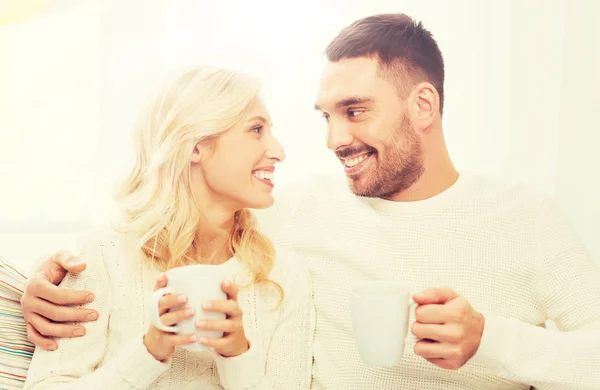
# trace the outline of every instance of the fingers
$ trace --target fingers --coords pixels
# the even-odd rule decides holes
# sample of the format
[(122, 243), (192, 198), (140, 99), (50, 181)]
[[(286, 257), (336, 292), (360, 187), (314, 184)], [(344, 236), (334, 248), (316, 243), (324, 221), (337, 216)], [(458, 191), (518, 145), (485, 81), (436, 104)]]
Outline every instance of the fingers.
[(60, 287), (55, 285), (41, 277), (34, 277), (27, 283), (23, 301), (26, 305), (27, 301), (32, 298), (40, 298), (55, 304), (62, 305), (78, 305), (93, 302), (94, 296), (90, 291), (78, 291)]
[(31, 304), (29, 310), (55, 322), (80, 322), (93, 321), (98, 318), (98, 313), (94, 310), (72, 307), (55, 305), (47, 301), (38, 298), (31, 301)]
[(413, 299), (416, 303), (421, 305), (430, 304), (443, 304), (459, 296), (456, 292), (449, 288), (444, 287), (442, 288), (428, 288), (419, 293), (413, 295)]
[(228, 350), (231, 343), (231, 336), (227, 336), (219, 338), (214, 338), (200, 337), (199, 343), (206, 346), (210, 348), (214, 348), (215, 350), (220, 351)]
[(448, 320), (449, 310), (445, 306), (436, 304), (419, 305), (415, 310), (415, 319), (417, 322), (431, 324), (443, 324)]
[(462, 365), (459, 360), (446, 359), (434, 358), (428, 358), (426, 360), (435, 365), (442, 368), (450, 370), (455, 370), (461, 367)]
[(415, 354), (421, 356), (437, 366), (447, 369), (458, 369), (468, 361), (476, 352), (480, 344), (485, 322), (485, 318), (479, 313), (474, 310), (468, 301), (449, 288), (439, 288), (437, 289), (426, 289), (421, 293), (415, 294), (414, 299), (419, 305), (415, 311), (416, 320), (411, 329), (412, 334), (420, 340), (415, 343), (414, 350)]
[(224, 291), (228, 298), (227, 300), (210, 301), (203, 303), (202, 307), (205, 311), (225, 313), (228, 317), (237, 318), (241, 318), (243, 313), (237, 302), (239, 287), (234, 283), (227, 280), (222, 283), (222, 290)]
[(243, 313), (236, 300), (219, 300), (217, 301), (210, 301), (203, 303), (202, 307), (205, 311), (214, 312), (218, 312), (225, 313), (228, 317), (233, 318), (241, 318)]
[(244, 353), (248, 350), (250, 346), (248, 341), (245, 337), (241, 338), (232, 334), (218, 339), (213, 339), (205, 337), (200, 337), (199, 343), (213, 349), (222, 356), (229, 357), (238, 356)]
[(427, 359), (460, 359), (462, 355), (462, 351), (459, 345), (444, 343), (437, 342), (428, 340), (419, 340), (414, 346), (414, 350), (415, 354)]
[(162, 323), (166, 326), (171, 326), (176, 324), (186, 319), (191, 318), (195, 314), (195, 310), (191, 308), (183, 309), (171, 311), (164, 314), (160, 317)]
[(167, 286), (167, 276), (164, 272), (160, 274), (155, 283), (154, 287), (154, 291), (159, 290), (157, 289), (163, 288)]
[(198, 341), (198, 337), (194, 334), (178, 334), (163, 332), (153, 327), (154, 331), (153, 335), (147, 334), (144, 339), (150, 339), (150, 342), (155, 343), (159, 342), (162, 346), (177, 346), (190, 344)]
[(227, 280), (222, 283), (222, 289), (226, 294), (228, 298), (228, 299), (232, 300), (237, 301), (239, 288), (238, 285), (230, 281)]
[(182, 294), (168, 294), (160, 298), (159, 303), (159, 315), (162, 315), (169, 310), (182, 307), (187, 301), (187, 297)]
[(28, 321), (41, 336), (50, 337), (67, 338), (84, 336), (86, 332), (84, 327), (80, 325), (70, 324), (61, 324), (53, 323), (41, 316), (34, 313), (29, 316)]
[(464, 337), (464, 332), (462, 327), (457, 324), (449, 324), (445, 325), (433, 324), (423, 324), (415, 322), (411, 329), (412, 334), (419, 339), (429, 339), (429, 340), (455, 344), (459, 343)]
[(198, 329), (205, 330), (218, 331), (226, 333), (232, 333), (243, 329), (243, 324), (241, 320), (233, 320), (229, 319), (227, 320), (212, 320), (202, 321), (204, 320), (197, 321), (196, 325)]
[(29, 323), (26, 324), (27, 333), (27, 337), (30, 342), (39, 347), (45, 350), (53, 351), (57, 349), (58, 345), (56, 341), (50, 339), (43, 336)]
[(162, 337), (166, 339), (167, 343), (173, 346), (178, 346), (185, 345), (199, 341), (195, 334), (172, 334), (163, 332)]
[(77, 257), (68, 251), (59, 251), (53, 256), (53, 260), (57, 265), (66, 270), (73, 273), (79, 273), (85, 270), (86, 264)]
[(428, 324), (422, 324), (415, 322), (411, 328), (411, 333), (418, 339), (424, 339), (434, 341), (439, 341), (440, 335), (444, 331), (439, 328), (444, 326), (435, 324), (432, 325)]
[(444, 304), (431, 304), (419, 305), (415, 310), (415, 321), (422, 323), (436, 324), (459, 323), (463, 323), (472, 311), (472, 308), (468, 302), (462, 297), (458, 296), (451, 301)]
[(66, 251), (61, 251), (45, 258), (37, 268), (37, 273), (42, 278), (48, 281), (52, 284), (57, 285), (63, 280), (67, 272), (71, 270), (76, 273), (84, 270), (86, 266), (70, 253)]

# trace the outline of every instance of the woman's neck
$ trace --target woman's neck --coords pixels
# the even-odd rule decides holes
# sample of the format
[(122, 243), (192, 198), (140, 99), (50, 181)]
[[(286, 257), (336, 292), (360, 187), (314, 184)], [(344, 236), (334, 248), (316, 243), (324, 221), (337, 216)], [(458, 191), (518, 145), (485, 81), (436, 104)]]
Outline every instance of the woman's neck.
[(215, 264), (221, 264), (231, 258), (233, 254), (230, 247), (229, 242), (235, 223), (235, 214), (239, 208), (238, 205), (225, 197), (215, 194), (209, 187), (200, 171), (192, 174), (191, 185), (197, 189), (194, 198), (197, 206), (201, 213), (201, 218), (196, 229), (193, 247), (192, 255), (198, 263)]
[(203, 264), (221, 264), (230, 259), (233, 255), (229, 243), (232, 230), (235, 224), (235, 213), (228, 213), (214, 208), (207, 210), (197, 228), (194, 243), (194, 255), (197, 262)]

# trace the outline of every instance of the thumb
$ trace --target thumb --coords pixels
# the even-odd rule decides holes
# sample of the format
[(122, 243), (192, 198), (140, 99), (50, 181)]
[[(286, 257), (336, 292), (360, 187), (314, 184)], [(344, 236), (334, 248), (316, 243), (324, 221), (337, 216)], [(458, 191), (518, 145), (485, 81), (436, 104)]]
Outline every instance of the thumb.
[(80, 273), (86, 269), (86, 264), (77, 257), (68, 251), (60, 251), (53, 256), (53, 260), (57, 267), (60, 272), (62, 269), (64, 273), (68, 272), (75, 273)]
[(222, 289), (226, 294), (229, 299), (237, 301), (238, 291), (239, 289), (237, 285), (231, 281), (227, 280), (222, 283)]
[(413, 295), (413, 299), (416, 303), (420, 305), (433, 304), (444, 304), (449, 301), (459, 296), (455, 291), (449, 288), (428, 288), (420, 292)]
[(159, 276), (155, 282), (154, 289), (154, 291), (158, 290), (158, 289), (166, 287), (168, 282), (168, 278), (165, 272), (162, 272)]

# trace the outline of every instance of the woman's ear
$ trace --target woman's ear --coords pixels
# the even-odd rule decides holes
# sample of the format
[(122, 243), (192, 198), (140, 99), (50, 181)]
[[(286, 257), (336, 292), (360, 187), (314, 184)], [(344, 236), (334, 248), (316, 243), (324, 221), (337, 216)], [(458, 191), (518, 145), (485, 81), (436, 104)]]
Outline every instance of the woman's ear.
[(194, 146), (191, 157), (190, 161), (192, 162), (190, 163), (199, 163), (202, 159), (203, 153), (203, 149), (199, 142), (194, 145)]

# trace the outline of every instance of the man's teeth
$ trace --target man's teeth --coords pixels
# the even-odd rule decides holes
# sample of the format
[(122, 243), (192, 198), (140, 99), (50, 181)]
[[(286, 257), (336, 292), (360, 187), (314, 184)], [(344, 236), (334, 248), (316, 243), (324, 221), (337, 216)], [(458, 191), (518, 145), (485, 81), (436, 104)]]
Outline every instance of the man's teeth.
[(257, 171), (253, 173), (253, 176), (259, 179), (265, 179), (271, 181), (273, 181), (273, 176), (274, 176), (273, 172), (269, 171)]
[(345, 160), (345, 165), (349, 167), (351, 167), (355, 166), (365, 160), (369, 155), (367, 153), (366, 155), (362, 155), (358, 157), (351, 159), (349, 159)]

